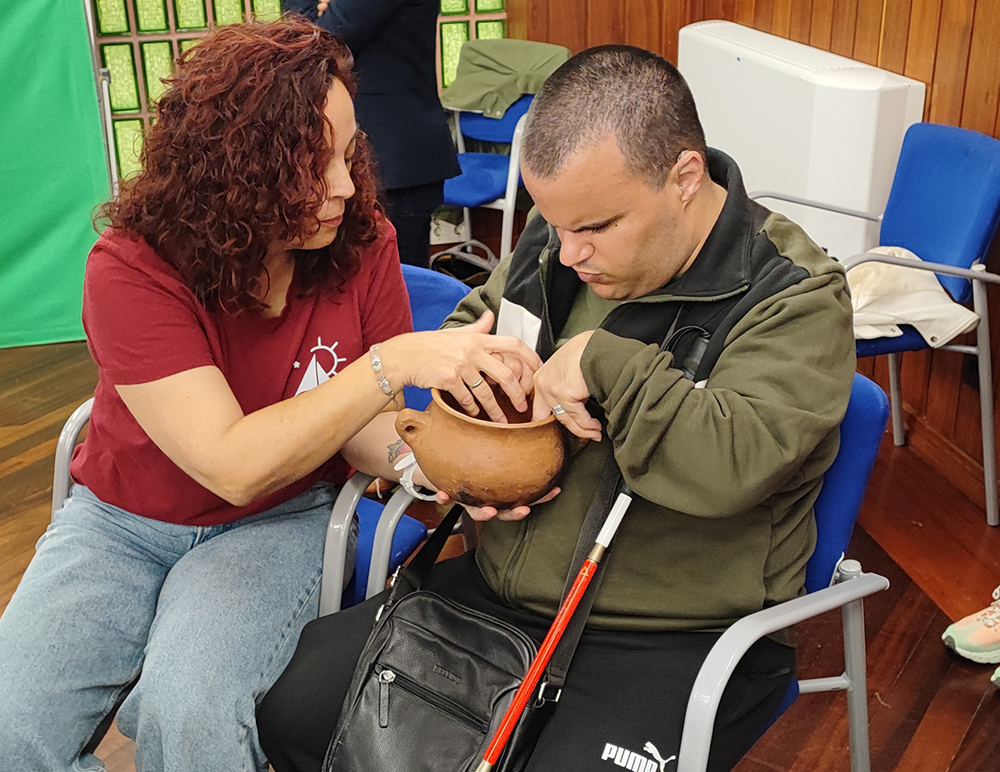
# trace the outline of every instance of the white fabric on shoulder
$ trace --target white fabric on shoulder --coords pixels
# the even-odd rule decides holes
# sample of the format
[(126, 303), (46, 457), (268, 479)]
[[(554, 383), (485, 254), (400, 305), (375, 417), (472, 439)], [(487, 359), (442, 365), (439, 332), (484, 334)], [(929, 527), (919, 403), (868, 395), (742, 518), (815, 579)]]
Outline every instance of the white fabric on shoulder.
[(505, 298), (501, 298), (496, 331), (497, 335), (517, 337), (530, 348), (536, 348), (540, 335), (542, 320), (523, 307)]

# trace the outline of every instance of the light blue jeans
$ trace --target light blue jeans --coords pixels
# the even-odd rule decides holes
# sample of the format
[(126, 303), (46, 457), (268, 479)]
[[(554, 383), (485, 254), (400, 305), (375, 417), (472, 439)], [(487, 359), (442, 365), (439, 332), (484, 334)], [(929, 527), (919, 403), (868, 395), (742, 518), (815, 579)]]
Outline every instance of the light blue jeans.
[[(220, 527), (187, 527), (142, 518), (101, 502), (87, 489), (78, 485), (36, 545), (36, 553), (0, 621), (0, 771), (37, 772), (104, 769), (96, 756), (80, 754), (102, 718), (112, 709), (127, 684), (140, 677), (116, 716), (120, 731), (136, 741), (136, 768), (142, 772), (219, 772), (267, 769), (254, 720), (256, 705), (287, 664), (303, 626), (317, 615), (324, 536), (335, 489), (323, 484), (267, 512)], [(353, 564), (354, 536), (347, 563)]]

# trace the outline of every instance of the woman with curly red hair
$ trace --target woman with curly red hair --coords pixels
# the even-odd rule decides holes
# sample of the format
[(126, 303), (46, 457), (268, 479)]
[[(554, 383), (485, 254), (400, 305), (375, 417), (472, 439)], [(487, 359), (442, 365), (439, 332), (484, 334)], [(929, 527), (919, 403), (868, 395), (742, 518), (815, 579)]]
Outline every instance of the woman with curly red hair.
[(484, 377), (501, 382), (515, 403), (523, 404), (538, 357), (517, 340), (492, 336), (490, 315), (460, 331), (413, 333), (393, 231), (376, 206), (367, 146), (354, 121), (350, 53), (330, 36), (304, 20), (238, 25), (217, 30), (181, 59), (143, 147), (143, 169), (102, 212), (110, 223), (89, 256), (84, 285), (84, 324), (99, 376), (88, 436), (72, 460), (73, 493), (54, 517), (0, 622), (0, 768), (12, 770), (98, 770), (101, 762), (86, 750), (96, 728), (131, 683), (136, 683), (116, 715), (121, 732), (135, 739), (138, 770), (264, 770), (268, 767), (256, 737), (255, 705), (289, 660), (303, 625), (317, 613), (324, 530), (336, 488), (353, 468), (395, 479), (390, 450), (398, 440), (391, 425), (398, 392), (407, 384), (445, 389), (474, 410), (474, 394), (494, 417), (499, 411)]

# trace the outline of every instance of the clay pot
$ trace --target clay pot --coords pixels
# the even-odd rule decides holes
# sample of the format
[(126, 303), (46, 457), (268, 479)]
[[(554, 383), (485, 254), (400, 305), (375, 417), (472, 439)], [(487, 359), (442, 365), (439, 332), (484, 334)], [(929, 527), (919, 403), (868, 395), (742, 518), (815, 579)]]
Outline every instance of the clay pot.
[(456, 501), (473, 506), (492, 506), (503, 509), (534, 502), (554, 488), (569, 456), (566, 431), (553, 416), (532, 423), (530, 409), (525, 413), (518, 412), (499, 386), (493, 385), (494, 394), (509, 423), (503, 424), (491, 422), (484, 410), (480, 413), (485, 419), (468, 416), (449, 393), (432, 388), (432, 401), (424, 412), (404, 408), (394, 423), (400, 436), (412, 449), (422, 471), (433, 484)]

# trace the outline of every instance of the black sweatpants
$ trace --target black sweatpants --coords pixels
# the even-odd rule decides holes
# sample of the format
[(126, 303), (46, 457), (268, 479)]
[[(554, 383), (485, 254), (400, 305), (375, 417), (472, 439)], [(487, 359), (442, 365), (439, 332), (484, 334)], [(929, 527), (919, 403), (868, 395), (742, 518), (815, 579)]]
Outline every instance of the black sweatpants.
[[(673, 770), (687, 700), (697, 672), (720, 633), (700, 632), (641, 633), (587, 629), (581, 639), (557, 708), (541, 735), (527, 772), (611, 772), (617, 768)], [(320, 768), (357, 660), (384, 594), (351, 608), (313, 621), (304, 629), (294, 657), (257, 711), (261, 743), (276, 772), (317, 772)], [(768, 639), (756, 643), (742, 659), (725, 691), (717, 718), (709, 768), (717, 772), (732, 768), (771, 721), (794, 673), (794, 649)], [(486, 585), (470, 553), (436, 565), (423, 586), (463, 604), (510, 621), (540, 642), (547, 631), (550, 620), (506, 606)]]

